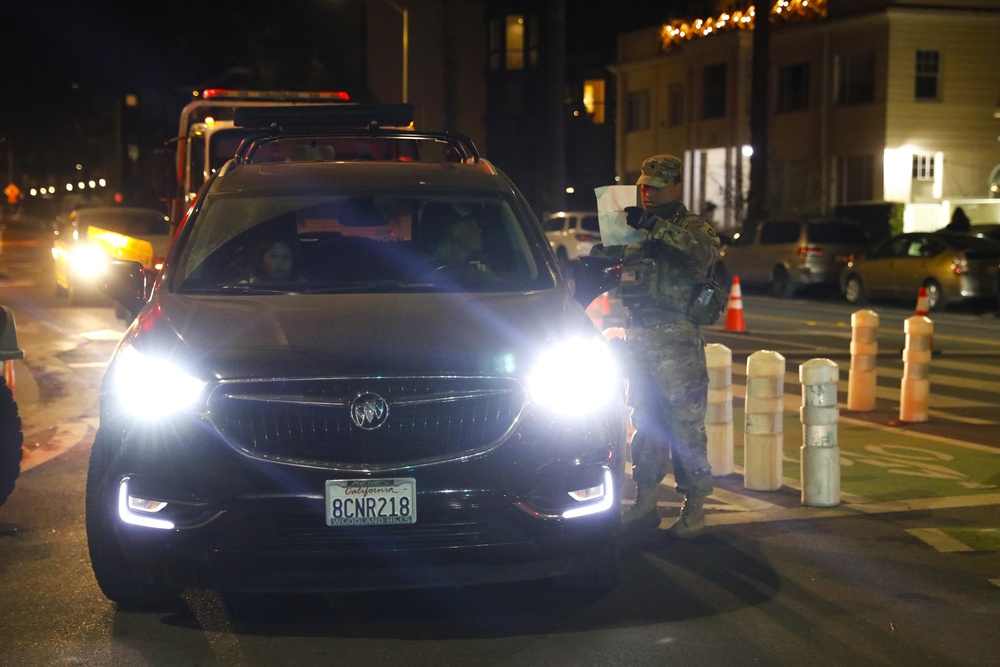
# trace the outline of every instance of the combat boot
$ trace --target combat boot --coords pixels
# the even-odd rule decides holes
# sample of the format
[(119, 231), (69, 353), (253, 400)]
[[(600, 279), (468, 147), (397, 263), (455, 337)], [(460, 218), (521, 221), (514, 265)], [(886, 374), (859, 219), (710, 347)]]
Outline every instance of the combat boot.
[(656, 484), (638, 484), (635, 502), (625, 510), (622, 516), (622, 529), (626, 531), (649, 530), (657, 528), (661, 521), (656, 502)]
[(706, 527), (704, 511), (704, 496), (694, 495), (687, 495), (682, 506), (678, 520), (666, 530), (669, 536), (685, 539), (694, 537), (702, 532)]

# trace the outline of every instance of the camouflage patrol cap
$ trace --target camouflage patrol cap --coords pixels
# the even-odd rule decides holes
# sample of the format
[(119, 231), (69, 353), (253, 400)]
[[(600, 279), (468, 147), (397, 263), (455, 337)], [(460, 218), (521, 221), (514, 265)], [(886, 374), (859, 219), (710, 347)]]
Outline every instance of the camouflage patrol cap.
[(641, 174), (636, 184), (660, 188), (664, 187), (682, 174), (682, 163), (680, 159), (672, 155), (663, 154), (650, 157), (644, 160), (641, 167)]

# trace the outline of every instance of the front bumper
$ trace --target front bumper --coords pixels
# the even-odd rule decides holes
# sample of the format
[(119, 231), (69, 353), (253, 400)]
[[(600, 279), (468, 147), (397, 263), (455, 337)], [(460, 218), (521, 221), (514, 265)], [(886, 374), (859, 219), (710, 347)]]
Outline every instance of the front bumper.
[[(117, 495), (124, 480), (126, 496), (167, 505), (148, 516), (173, 527), (138, 525), (117, 519), (118, 543), (139, 577), (148, 572), (154, 580), (232, 590), (275, 591), (381, 589), (505, 582), (571, 574), (589, 569), (607, 557), (618, 528), (623, 472), (624, 423), (616, 411), (570, 426), (524, 419), (505, 441), (491, 451), (397, 471), (359, 472), (260, 460), (226, 444), (208, 422), (198, 418), (166, 428), (102, 427), (94, 447), (118, 452), (106, 493)], [(404, 476), (416, 479), (418, 522), (411, 525), (331, 527), (326, 525), (324, 487), (328, 479), (366, 479)], [(610, 479), (606, 508), (574, 519), (561, 516), (566, 508), (578, 504), (567, 492), (596, 486)]]

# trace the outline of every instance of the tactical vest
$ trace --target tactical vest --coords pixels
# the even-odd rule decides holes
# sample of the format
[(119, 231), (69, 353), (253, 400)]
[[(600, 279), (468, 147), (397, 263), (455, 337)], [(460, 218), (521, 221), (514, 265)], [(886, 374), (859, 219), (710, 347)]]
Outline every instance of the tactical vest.
[[(623, 306), (631, 312), (658, 310), (663, 310), (686, 314), (696, 286), (700, 284), (674, 268), (666, 254), (668, 250), (659, 240), (649, 240), (628, 245), (625, 250), (622, 263), (622, 274), (620, 284), (620, 294)], [(685, 211), (679, 208), (671, 224), (678, 224), (684, 217)]]

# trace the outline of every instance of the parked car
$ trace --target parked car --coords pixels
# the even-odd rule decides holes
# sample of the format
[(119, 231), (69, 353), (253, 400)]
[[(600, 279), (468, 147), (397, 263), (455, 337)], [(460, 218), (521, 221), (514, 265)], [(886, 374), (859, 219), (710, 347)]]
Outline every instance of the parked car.
[(739, 277), (742, 284), (753, 286), (767, 286), (772, 295), (780, 297), (792, 296), (800, 287), (812, 285), (838, 286), (840, 274), (850, 259), (870, 246), (869, 236), (861, 225), (853, 221), (841, 219), (769, 219), (761, 222), (742, 233), (734, 235), (732, 242), (723, 246), (720, 260), (730, 275)]
[(850, 303), (861, 303), (867, 298), (881, 298), (910, 301), (916, 301), (921, 287), (926, 288), (928, 309), (940, 308), (949, 303), (995, 296), (997, 288), (997, 273), (1000, 262), (1000, 243), (963, 232), (948, 232), (939, 230), (932, 232), (914, 232), (897, 235), (879, 244), (853, 260), (844, 270), (841, 280), (843, 295)]
[[(573, 297), (532, 211), (513, 183), (463, 138), (455, 162), (401, 161), (254, 162), (255, 151), (283, 134), (249, 143), (205, 184), (146, 303), (142, 298), (143, 269), (135, 262), (117, 262), (106, 291), (137, 316), (110, 361), (101, 389), (101, 418), (87, 479), (86, 526), (92, 566), (104, 595), (122, 604), (148, 604), (171, 598), (189, 585), (248, 591), (383, 589), (549, 579), (591, 592), (607, 590), (617, 577), (626, 424), (621, 382), (603, 336), (583, 307), (617, 280), (621, 266), (594, 257), (581, 260)], [(276, 279), (262, 276), (257, 247), (273, 251), (294, 266)], [(275, 111), (272, 132), (294, 133), (294, 120)], [(157, 378), (158, 396), (150, 401), (148, 379)], [(362, 136), (381, 136), (374, 121)]]
[(565, 268), (573, 261), (582, 256), (588, 256), (595, 245), (601, 243), (601, 237), (597, 211), (562, 211), (545, 215), (542, 224), (546, 236), (561, 265)]
[(66, 218), (58, 220), (54, 230), (52, 252), (54, 262), (55, 292), (57, 296), (68, 296), (71, 303), (76, 304), (90, 300), (99, 293), (98, 289), (110, 260), (131, 260), (140, 262), (148, 272), (154, 272), (161, 263), (170, 245), (169, 224), (164, 212), (147, 208), (112, 206), (100, 206), (74, 210)]

